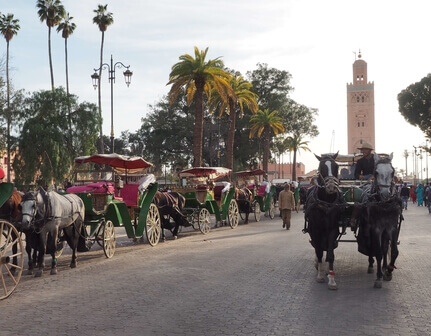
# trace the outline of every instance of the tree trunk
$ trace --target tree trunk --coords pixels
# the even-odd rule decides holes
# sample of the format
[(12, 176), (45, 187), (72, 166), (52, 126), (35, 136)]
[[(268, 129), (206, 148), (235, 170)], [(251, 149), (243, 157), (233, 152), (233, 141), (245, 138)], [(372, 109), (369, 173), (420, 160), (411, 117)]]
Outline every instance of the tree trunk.
[(203, 120), (204, 122), (203, 113), (203, 83), (196, 82), (195, 105), (196, 103), (195, 123), (193, 133), (193, 155), (194, 159), (193, 163), (193, 167), (198, 167), (202, 166), (202, 149), (203, 127)]
[(11, 121), (10, 100), (10, 91), (9, 70), (9, 41), (7, 41), (7, 45), (6, 64), (6, 70), (7, 92), (7, 143), (7, 182), (10, 182), (10, 151), (11, 147), (10, 134)]
[(294, 152), (293, 159), (292, 176), (292, 181), (296, 181), (297, 180), (296, 177), (296, 156), (297, 150), (295, 147), (293, 151)]
[(264, 133), (264, 144), (263, 163), (263, 169), (267, 174), (268, 172), (268, 163), (269, 159), (270, 143), (270, 132), (268, 128), (265, 128)]
[(103, 56), (104, 36), (104, 31), (102, 31), (101, 45), (100, 54), (100, 62), (99, 66), (100, 66), (99, 70), (98, 89), (98, 103), (100, 122), (100, 129), (99, 133), (100, 141), (100, 146), (99, 153), (104, 153), (104, 149), (103, 128), (102, 110), (101, 103), (101, 80), (102, 72)]
[(229, 121), (227, 137), (226, 146), (226, 168), (233, 170), (234, 160), (233, 155), (234, 157), (234, 142), (236, 123), (236, 114), (235, 105), (234, 101), (230, 98), (229, 99), (229, 111), (230, 109)]
[(48, 30), (48, 39), (49, 57), (49, 63), (50, 69), (51, 81), (52, 91), (54, 91), (54, 82), (53, 67), (52, 63), (51, 46), (51, 28), (49, 25)]
[(69, 138), (68, 140), (70, 148), (72, 148), (72, 142), (71, 140), (72, 136), (72, 131), (71, 112), (70, 102), (69, 91), (69, 86), (68, 67), (68, 55), (67, 42), (67, 38), (65, 38), (65, 60), (66, 80), (66, 91), (67, 95), (68, 113), (68, 121), (69, 131), (68, 129)]

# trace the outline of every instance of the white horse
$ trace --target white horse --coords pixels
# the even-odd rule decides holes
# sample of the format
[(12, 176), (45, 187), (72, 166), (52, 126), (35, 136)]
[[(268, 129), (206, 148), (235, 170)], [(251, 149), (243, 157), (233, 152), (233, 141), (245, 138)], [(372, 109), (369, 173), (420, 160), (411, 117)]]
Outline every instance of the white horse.
[[(57, 238), (60, 231), (63, 230), (67, 241), (72, 250), (72, 260), (70, 265), (71, 269), (76, 267), (76, 251), (82, 226), (84, 222), (85, 212), (84, 204), (81, 198), (76, 195), (72, 194), (61, 195), (54, 191), (45, 192), (41, 187), (39, 191), (26, 193), (23, 197), (21, 202), (22, 220), (22, 230), (34, 229), (40, 235), (40, 247), (38, 257), (38, 264), (39, 268), (35, 275), (37, 277), (42, 275), (44, 267), (44, 259), (47, 249), (47, 243), (51, 242), (53, 245), (48, 248), (51, 253), (52, 259), (51, 274), (57, 274), (57, 260), (55, 256)], [(48, 240), (48, 235), (52, 238)]]

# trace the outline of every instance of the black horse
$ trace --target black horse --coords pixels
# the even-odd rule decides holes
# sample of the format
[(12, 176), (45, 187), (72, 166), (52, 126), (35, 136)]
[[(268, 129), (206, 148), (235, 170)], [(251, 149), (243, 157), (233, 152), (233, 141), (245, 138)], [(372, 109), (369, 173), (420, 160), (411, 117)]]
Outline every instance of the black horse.
[(337, 285), (335, 281), (334, 262), (334, 250), (338, 244), (337, 239), (339, 235), (339, 220), (345, 208), (345, 202), (339, 189), (338, 170), (338, 164), (334, 161), (339, 153), (332, 155), (326, 155), (322, 157), (315, 155), (320, 162), (318, 169), (317, 184), (308, 189), (305, 206), (305, 218), (306, 224), (303, 233), (309, 232), (312, 246), (314, 247), (317, 260), (317, 268), (318, 272), (317, 277), (317, 282), (324, 282), (325, 270), (322, 261), (324, 251), (326, 251), (326, 257), (325, 261), (329, 263), (328, 286), (329, 289), (337, 289)]
[(253, 197), (251, 190), (246, 187), (242, 187), (244, 188), (235, 188), (235, 198), (237, 202), (239, 208), (239, 212), (245, 214), (244, 224), (247, 224), (249, 220), (249, 214), (253, 211), (252, 207)]
[[(398, 240), (401, 223), (403, 219), (402, 212), (402, 202), (395, 189), (394, 176), (394, 169), (391, 163), (392, 158), (392, 154), (387, 158), (380, 158), (376, 153), (374, 156), (375, 161), (374, 178), (372, 182), (364, 186), (360, 203), (355, 205), (354, 211), (352, 216), (358, 225), (358, 232), (357, 239), (359, 252), (363, 253), (369, 257), (369, 273), (372, 273), (372, 267), (373, 257), (375, 257), (377, 262), (377, 278), (374, 284), (375, 288), (382, 288), (382, 279), (388, 281), (392, 280), (392, 273), (395, 268), (395, 264), (398, 254)], [(387, 260), (389, 248), (390, 246), (390, 261), (389, 266)]]
[[(178, 235), (179, 226), (189, 226), (191, 225), (183, 214), (183, 210), (185, 205), (185, 200), (184, 196), (176, 192), (165, 192), (157, 191), (154, 197), (154, 202), (158, 209), (161, 217), (162, 235), (162, 239), (166, 240), (164, 232), (165, 229), (170, 230), (175, 240)], [(173, 219), (174, 223), (171, 222), (171, 218)]]

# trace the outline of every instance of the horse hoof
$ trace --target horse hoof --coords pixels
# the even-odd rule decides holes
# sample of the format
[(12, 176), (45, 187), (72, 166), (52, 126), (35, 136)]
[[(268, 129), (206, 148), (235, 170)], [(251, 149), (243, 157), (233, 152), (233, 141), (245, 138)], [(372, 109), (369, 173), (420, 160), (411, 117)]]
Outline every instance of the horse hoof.
[(391, 281), (392, 279), (392, 274), (388, 272), (384, 272), (383, 276), (383, 280), (387, 281)]
[(37, 271), (34, 276), (35, 277), (41, 277), (43, 273), (43, 271)]
[(56, 275), (57, 273), (57, 269), (51, 269), (50, 275), (51, 274), (52, 275)]
[(175, 234), (173, 237), (174, 240), (178, 239), (178, 238)]
[(325, 282), (325, 278), (323, 277), (317, 277), (316, 279), (318, 283), (322, 283)]
[(34, 274), (33, 270), (28, 270), (26, 274), (29, 275), (34, 275)]
[(374, 273), (373, 267), (368, 267), (367, 272), (369, 274), (373, 274), (373, 271)]
[(338, 285), (336, 284), (328, 284), (328, 289), (333, 290), (337, 290), (338, 289)]
[(70, 264), (70, 268), (76, 268), (77, 267), (77, 263), (75, 262), (76, 263), (72, 263)]
[(381, 279), (377, 279), (376, 281), (375, 279), (374, 288), (382, 288), (382, 281)]

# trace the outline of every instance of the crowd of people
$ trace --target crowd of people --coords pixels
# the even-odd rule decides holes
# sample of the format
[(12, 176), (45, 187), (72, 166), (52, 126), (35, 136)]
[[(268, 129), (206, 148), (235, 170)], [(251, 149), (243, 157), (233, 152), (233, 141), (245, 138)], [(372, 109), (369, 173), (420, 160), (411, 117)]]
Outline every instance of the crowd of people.
[(427, 207), (429, 212), (431, 212), (431, 183), (424, 184), (420, 183), (416, 185), (409, 185), (405, 182), (397, 186), (397, 190), (401, 198), (402, 202), (403, 209), (407, 211), (409, 201), (414, 205)]

